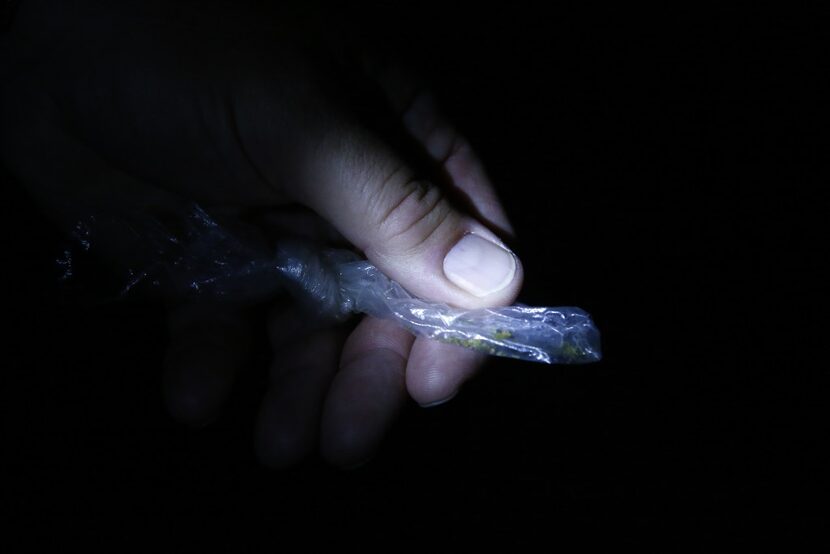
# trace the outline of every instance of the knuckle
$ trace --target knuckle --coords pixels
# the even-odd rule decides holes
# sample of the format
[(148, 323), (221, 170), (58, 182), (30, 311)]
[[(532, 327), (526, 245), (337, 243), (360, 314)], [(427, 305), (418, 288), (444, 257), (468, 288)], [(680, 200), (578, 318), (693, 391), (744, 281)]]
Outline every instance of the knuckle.
[(442, 159), (442, 163), (446, 164), (446, 163), (455, 158), (468, 155), (470, 151), (469, 143), (465, 140), (463, 136), (454, 131), (453, 131), (449, 141), (449, 145), (446, 151), (446, 155)]
[(398, 251), (410, 251), (418, 248), (436, 234), (452, 213), (449, 203), (438, 188), (422, 181), (412, 180), (401, 186), (389, 197), (392, 199), (379, 222), (379, 235), (384, 242), (386, 249), (392, 248)]
[(464, 140), (451, 123), (442, 117), (431, 95), (427, 94), (420, 94), (412, 102), (404, 114), (404, 122), (411, 134), (420, 141), (427, 152), (440, 163), (444, 163), (464, 147)]
[(454, 157), (458, 155), (464, 148), (465, 142), (459, 134), (453, 129), (449, 127), (436, 128), (428, 142), (428, 148), (430, 152), (441, 165), (446, 164)]

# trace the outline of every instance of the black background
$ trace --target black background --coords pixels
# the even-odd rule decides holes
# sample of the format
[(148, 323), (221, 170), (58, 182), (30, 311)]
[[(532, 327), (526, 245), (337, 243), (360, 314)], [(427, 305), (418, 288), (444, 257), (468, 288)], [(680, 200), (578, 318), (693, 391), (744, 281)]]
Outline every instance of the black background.
[(369, 21), (365, 28), (428, 77), (445, 111), (478, 149), (514, 222), (527, 277), (522, 302), (543, 305), (579, 305), (593, 314), (603, 334), (605, 360), (592, 366), (550, 367), (496, 359), (449, 404), (428, 410), (409, 406), (377, 457), (362, 469), (341, 473), (315, 458), (295, 469), (276, 473), (258, 465), (253, 454), (253, 424), (266, 379), (263, 367), (250, 367), (221, 420), (201, 431), (185, 429), (166, 416), (160, 392), (160, 367), (166, 341), (160, 304), (140, 298), (110, 301), (107, 277), (96, 274), (94, 258), (83, 260), (88, 271), (70, 283), (60, 283), (57, 263), (66, 243), (9, 175), (3, 212), (6, 360), (3, 374), (3, 503), (20, 538), (37, 543), (100, 545), (112, 538), (129, 545), (163, 533), (165, 548), (201, 545), (284, 547), (291, 537), (308, 546), (352, 540), (395, 548), (436, 548), (478, 540), (559, 547), (569, 538), (627, 543), (669, 532), (663, 548), (673, 550), (698, 541), (713, 544), (720, 531), (739, 543), (774, 534), (797, 539), (826, 525), (826, 485), (825, 360), (819, 355), (824, 287), (819, 274), (827, 249), (817, 236), (828, 209), (818, 196), (826, 126), (818, 117), (820, 79), (829, 66), (817, 46), (822, 22), (810, 17), (735, 12), (634, 14), (617, 10), (578, 15), (564, 8), (466, 7), (415, 3), (367, 6), (350, 14)]

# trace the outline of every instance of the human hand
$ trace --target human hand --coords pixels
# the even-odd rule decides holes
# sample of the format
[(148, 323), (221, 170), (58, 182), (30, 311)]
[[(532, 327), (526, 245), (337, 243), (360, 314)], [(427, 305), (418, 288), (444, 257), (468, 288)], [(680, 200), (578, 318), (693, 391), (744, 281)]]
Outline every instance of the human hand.
[[(346, 241), (416, 296), (468, 308), (510, 304), (522, 286), (522, 265), (498, 237), (511, 235), (511, 227), (483, 168), (467, 142), (440, 116), (429, 96), (412, 78), (392, 67), (369, 72), (332, 47), (339, 42), (314, 18), (275, 8), (267, 14), (222, 5), (187, 14), (177, 2), (108, 3), (91, 1), (72, 4), (27, 0), (20, 7), (4, 50), (0, 153), (5, 164), (57, 220), (68, 225), (89, 210), (99, 211), (125, 205), (135, 208), (195, 200), (211, 211), (242, 218), (258, 212), (262, 235), (278, 238), (292, 233)], [(343, 468), (361, 463), (374, 452), (408, 395), (423, 406), (450, 400), (483, 363), (482, 355), (461, 348), (412, 336), (393, 323), (365, 317), (343, 341), (344, 329), (303, 322), (294, 307), (280, 304), (271, 311), (269, 335), (274, 349), (270, 386), (261, 407), (257, 451), (264, 462), (277, 468), (297, 463), (319, 446), (326, 460)], [(241, 308), (215, 303), (175, 302), (169, 318), (170, 346), (165, 362), (165, 396), (173, 415), (197, 426), (216, 418), (251, 347), (250, 322)], [(446, 178), (426, 180), (396, 132), (399, 127)], [(106, 249), (117, 257), (117, 244)]]

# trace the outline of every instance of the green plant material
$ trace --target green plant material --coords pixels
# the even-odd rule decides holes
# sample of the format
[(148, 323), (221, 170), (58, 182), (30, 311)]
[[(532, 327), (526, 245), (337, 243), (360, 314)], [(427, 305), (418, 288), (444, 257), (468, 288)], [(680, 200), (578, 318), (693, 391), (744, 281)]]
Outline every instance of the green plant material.
[[(501, 349), (496, 345), (488, 340), (472, 338), (466, 339), (454, 337), (442, 337), (438, 340), (451, 344), (457, 345), (477, 351), (493, 355), (515, 357), (513, 353), (508, 350)], [(513, 333), (507, 330), (496, 329), (491, 336), (495, 340), (503, 340), (513, 338)]]
[(573, 361), (580, 360), (585, 357), (586, 353), (583, 349), (579, 347), (569, 343), (564, 343), (561, 348), (561, 356), (564, 360)]
[(491, 344), (482, 339), (463, 339), (455, 337), (442, 337), (440, 340), (447, 343), (456, 345), (492, 355), (499, 355), (497, 349)]
[[(448, 336), (441, 336), (437, 337), (440, 341), (491, 355), (523, 359), (508, 348), (503, 348), (494, 341), (500, 341), (510, 339), (514, 337), (513, 333), (507, 330), (497, 329), (487, 338), (463, 338)], [(563, 343), (557, 357), (557, 363), (569, 363), (582, 362), (589, 358), (589, 352), (582, 347), (569, 343)]]

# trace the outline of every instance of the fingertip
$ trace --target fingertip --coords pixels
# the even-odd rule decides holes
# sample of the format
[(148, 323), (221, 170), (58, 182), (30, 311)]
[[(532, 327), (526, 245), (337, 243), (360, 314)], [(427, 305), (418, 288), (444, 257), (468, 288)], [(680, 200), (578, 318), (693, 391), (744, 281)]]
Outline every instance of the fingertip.
[(439, 406), (447, 403), (456, 397), (460, 391), (460, 387), (452, 391), (448, 396), (424, 403), (419, 403), (420, 407), (425, 408), (430, 408)]
[(360, 467), (373, 457), (406, 400), (405, 379), (406, 356), (412, 343), (412, 337), (391, 322), (366, 317), (353, 332), (346, 345), (341, 360), (342, 365), (332, 384), (324, 407), (321, 427), (320, 450), (323, 459), (331, 465), (345, 469)]
[(255, 450), (257, 457), (262, 464), (273, 469), (282, 469), (299, 464), (312, 453), (317, 443), (321, 412), (325, 395), (336, 367), (342, 343), (342, 331), (336, 328), (321, 330), (275, 353), (271, 369), (271, 385), (262, 402), (255, 439)]
[(414, 343), (410, 356), (406, 374), (408, 394), (422, 407), (434, 407), (448, 402), (457, 396), (463, 384), (477, 373), (486, 359), (485, 355), (464, 348), (419, 337)]
[(373, 456), (405, 400), (404, 385), (404, 375), (405, 359), (392, 350), (378, 349), (356, 358), (350, 363), (343, 367), (336, 377), (324, 409), (321, 430), (320, 449), (323, 459), (332, 465), (342, 468), (354, 467), (363, 463)]
[(522, 268), (519, 259), (512, 251), (494, 237), (471, 232), (463, 235), (449, 250), (443, 260), (443, 271), (448, 280), (469, 294), (485, 302), (498, 303), (504, 298), (514, 298), (521, 284)]
[(407, 389), (412, 399), (422, 407), (433, 407), (447, 402), (458, 395), (461, 384), (454, 375), (449, 374), (440, 367), (430, 367), (421, 369), (410, 369), (407, 374)]
[(520, 292), (524, 277), (522, 263), (518, 256), (491, 231), (475, 220), (465, 216), (459, 216), (448, 219), (436, 228), (431, 236), (413, 248), (398, 250), (391, 243), (381, 241), (365, 251), (368, 258), (382, 271), (412, 294), (420, 298), (442, 302), (454, 307), (473, 309), (507, 305), (513, 302)]

